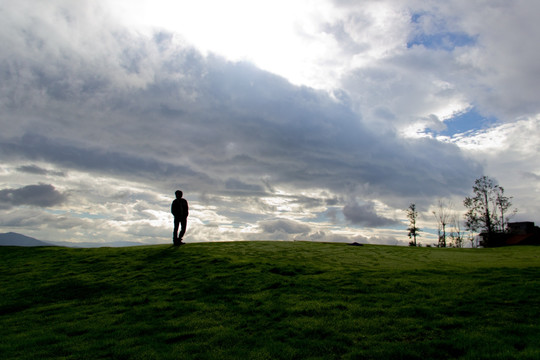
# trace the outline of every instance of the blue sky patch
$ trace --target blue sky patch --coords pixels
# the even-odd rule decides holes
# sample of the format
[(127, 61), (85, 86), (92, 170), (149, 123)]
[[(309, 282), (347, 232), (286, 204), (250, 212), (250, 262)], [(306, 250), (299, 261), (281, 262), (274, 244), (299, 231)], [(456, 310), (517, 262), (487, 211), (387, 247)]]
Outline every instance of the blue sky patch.
[(452, 118), (445, 121), (446, 129), (440, 132), (439, 135), (450, 136), (472, 130), (477, 130), (485, 128), (491, 125), (496, 122), (496, 118), (492, 117), (487, 118), (481, 115), (473, 108), (467, 112), (459, 114)]
[(468, 46), (476, 44), (476, 38), (464, 33), (460, 33), (444, 32), (445, 33), (429, 34), (419, 34), (415, 36), (412, 40), (407, 43), (407, 47), (410, 48), (416, 45), (421, 45), (429, 49), (440, 49), (450, 51), (458, 47)]
[[(445, 22), (428, 13), (416, 13), (411, 15), (411, 23), (415, 25), (416, 29), (414, 36), (407, 44), (407, 47), (410, 48), (416, 45), (421, 45), (429, 49), (440, 49), (450, 51), (458, 47), (474, 45), (477, 41), (477, 36), (472, 36), (464, 32), (458, 31), (447, 31), (448, 28)], [(427, 33), (423, 31), (423, 22), (432, 23), (438, 23), (437, 27), (438, 31), (434, 33)], [(424, 19), (428, 19), (425, 22)]]

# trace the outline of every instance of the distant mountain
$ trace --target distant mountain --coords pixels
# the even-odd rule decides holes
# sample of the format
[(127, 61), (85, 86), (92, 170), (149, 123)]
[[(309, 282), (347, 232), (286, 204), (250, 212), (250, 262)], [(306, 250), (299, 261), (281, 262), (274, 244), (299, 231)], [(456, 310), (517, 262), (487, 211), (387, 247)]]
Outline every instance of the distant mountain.
[(104, 243), (88, 242), (63, 242), (55, 241), (48, 243), (37, 239), (13, 232), (8, 233), (0, 233), (0, 246), (22, 246), (26, 247), (41, 246), (56, 246), (65, 247), (86, 248), (109, 247), (125, 247), (149, 245), (153, 244), (125, 241), (120, 241)]
[(38, 246), (53, 246), (53, 245), (24, 235), (12, 232), (7, 233), (0, 233), (0, 246), (23, 246), (27, 247)]

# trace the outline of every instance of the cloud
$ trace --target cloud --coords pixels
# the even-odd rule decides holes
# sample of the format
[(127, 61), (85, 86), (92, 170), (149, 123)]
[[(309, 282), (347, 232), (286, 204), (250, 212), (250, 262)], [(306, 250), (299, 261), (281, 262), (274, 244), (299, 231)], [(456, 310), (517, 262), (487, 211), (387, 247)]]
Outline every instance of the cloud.
[[(425, 128), (443, 129), (447, 120), (463, 109), (499, 116), (502, 122), (516, 122), (515, 115), (539, 113), (535, 78), (540, 62), (534, 46), (528, 46), (522, 59), (516, 39), (533, 39), (539, 31), (531, 17), (523, 3), (480, 5), (456, 0), (447, 3), (390, 0), (357, 2), (341, 1), (321, 3), (298, 21), (293, 34), (297, 50), (276, 52), (279, 63), (302, 65), (272, 74), (249, 62), (216, 53), (207, 45), (186, 42), (189, 30), (181, 34), (158, 27), (143, 30), (108, 8), (107, 2), (67, 1), (35, 4), (23, 1), (0, 5), (0, 40), (6, 49), (0, 55), (0, 81), (2, 182), (14, 188), (3, 190), (3, 207), (19, 207), (10, 199), (38, 176), (56, 176), (55, 184), (85, 210), (74, 209), (64, 216), (95, 223), (96, 233), (81, 230), (80, 236), (102, 236), (109, 226), (132, 238), (136, 233), (158, 234), (169, 226), (167, 209), (172, 191), (180, 187), (195, 207), (193, 234), (201, 239), (230, 236), (261, 236), (260, 229), (273, 238), (286, 238), (288, 234), (317, 238), (348, 238), (357, 228), (396, 226), (393, 216), (376, 210), (375, 204), (400, 210), (412, 202), (426, 208), (440, 197), (465, 196), (476, 177), (486, 171), (498, 171), (494, 161), (503, 160), (512, 171), (499, 181), (518, 183), (510, 174), (539, 174), (538, 167), (515, 163), (514, 154), (536, 164), (530, 152), (537, 144), (532, 140), (517, 151), (518, 134), (534, 133), (536, 126), (485, 130), (482, 135), (500, 139), (492, 149), (508, 149), (497, 153), (498, 159), (484, 151), (471, 151), (473, 141), (489, 142), (479, 133), (470, 133), (446, 142), (426, 135)], [(368, 237), (391, 243), (391, 236), (370, 233)], [(298, 57), (306, 43), (310, 48), (308, 57)], [(297, 73), (293, 84), (283, 75)], [(280, 50), (276, 32), (272, 48)], [(497, 134), (512, 135), (504, 143)], [(404, 137), (408, 131), (423, 138)], [(288, 5), (280, 2), (266, 8)], [(339, 236), (331, 232), (343, 228)]]
[(287, 219), (276, 219), (274, 220), (262, 221), (259, 225), (265, 232), (270, 233), (282, 232), (286, 234), (295, 234), (310, 233), (310, 227), (302, 223)]
[(59, 205), (66, 201), (66, 196), (55, 189), (55, 187), (49, 184), (39, 184), (37, 185), (29, 185), (21, 188), (13, 189), (6, 189), (0, 190), (0, 207), (4, 209), (8, 209), (14, 206), (27, 205), (40, 207), (44, 208)]
[(486, 129), (471, 131), (464, 134), (458, 134), (447, 141), (453, 141), (473, 157), (485, 161), (484, 173), (497, 180), (505, 189), (505, 193), (514, 198), (513, 203), (519, 210), (515, 221), (538, 221), (537, 217), (540, 212), (540, 206), (535, 195), (540, 192), (540, 185), (537, 180), (540, 172), (540, 160), (538, 156), (538, 150), (540, 146), (540, 141), (537, 136), (532, 135), (540, 132), (540, 115), (529, 117), (521, 118), (511, 123), (500, 124)]
[[(153, 191), (169, 193), (171, 189), (182, 188), (187, 196), (218, 199), (209, 205), (219, 207), (220, 221), (253, 224), (261, 221), (268, 233), (301, 234), (309, 230), (281, 222), (264, 223), (265, 219), (286, 216), (297, 219), (311, 212), (325, 213), (325, 206), (339, 207), (345, 205), (339, 199), (352, 196), (383, 201), (400, 207), (410, 197), (431, 197), (462, 190), (476, 164), (463, 157), (457, 146), (428, 139), (403, 141), (394, 131), (375, 132), (341, 95), (339, 100), (325, 92), (291, 84), (285, 79), (261, 70), (246, 62), (233, 62), (211, 54), (205, 56), (176, 38), (174, 34), (163, 31), (146, 36), (120, 31), (100, 16), (103, 25), (95, 35), (87, 34), (84, 40), (91, 44), (105, 40), (114, 50), (97, 46), (95, 55), (89, 56), (77, 39), (63, 38), (51, 31), (46, 42), (41, 32), (27, 31), (26, 51), (34, 57), (4, 58), (7, 70), (2, 75), (1, 87), (7, 94), (13, 88), (28, 89), (8, 98), (0, 144), (2, 158), (12, 163), (40, 162), (73, 173), (88, 174), (86, 196), (81, 202), (112, 217), (110, 211), (92, 204), (108, 203), (109, 209), (125, 209), (130, 197), (114, 199), (98, 195), (103, 191), (92, 179), (108, 177), (153, 187)], [(30, 27), (69, 26), (69, 17), (51, 15), (58, 24), (46, 17)], [(18, 167), (20, 172), (44, 172), (41, 167)], [(120, 222), (136, 216), (137, 212), (114, 216)], [(47, 58), (57, 51), (65, 55), (50, 62)], [(84, 28), (89, 20), (83, 16), (79, 18)], [(319, 200), (313, 194), (328, 193)], [(76, 187), (68, 177), (70, 191)]]
[[(196, 172), (185, 166), (162, 162), (154, 157), (148, 157), (143, 154), (130, 153), (119, 150), (111, 150), (98, 146), (87, 146), (80, 143), (74, 142), (75, 135), (69, 140), (55, 138), (53, 134), (46, 136), (28, 133), (19, 138), (0, 140), (0, 150), (7, 158), (37, 160), (45, 161), (74, 169), (89, 171), (98, 171), (104, 173), (115, 173), (134, 177), (143, 176), (147, 178), (158, 176), (168, 179), (181, 174), (185, 179), (195, 182), (209, 182), (205, 175)], [(40, 169), (30, 168), (32, 172)], [(22, 169), (28, 171), (28, 167)]]
[(233, 178), (230, 178), (226, 180), (225, 185), (225, 189), (230, 190), (242, 192), (246, 192), (262, 194), (263, 192), (263, 188), (261, 185), (255, 184), (248, 184), (241, 181)]
[[(189, 47), (173, 43), (170, 37), (165, 35), (118, 43), (125, 57), (151, 57), (151, 70), (155, 78), (143, 88), (121, 86), (117, 78), (107, 78), (94, 67), (79, 67), (88, 59), (83, 58), (75, 65), (68, 61), (52, 64), (45, 70), (34, 70), (26, 80), (26, 88), (42, 88), (41, 96), (56, 104), (53, 117), (42, 110), (50, 105), (18, 106), (11, 104), (10, 118), (18, 118), (31, 112), (32, 116), (16, 127), (7, 125), (0, 143), (0, 151), (11, 158), (42, 160), (62, 166), (155, 180), (164, 188), (174, 182), (185, 183), (188, 191), (214, 192), (232, 190), (259, 190), (261, 178), (274, 185), (294, 184), (300, 188), (325, 188), (336, 192), (355, 191), (355, 184), (369, 184), (372, 193), (363, 196), (390, 194), (394, 196), (420, 191), (432, 196), (441, 190), (441, 173), (445, 180), (444, 189), (458, 190), (467, 172), (476, 166), (463, 158), (456, 146), (427, 140), (403, 142), (392, 131), (379, 134), (370, 129), (356, 113), (324, 92), (292, 85), (284, 79), (260, 70), (247, 63), (234, 63), (215, 56), (204, 57)], [(64, 73), (79, 73), (75, 89), (69, 83), (60, 87), (70, 93), (69, 100), (58, 96), (57, 84), (63, 84)], [(407, 163), (408, 159), (429, 154), (448, 160)], [(104, 79), (99, 83), (93, 83), (90, 93), (85, 84), (92, 78)], [(37, 104), (33, 93), (28, 93), (23, 103)], [(14, 72), (8, 71), (4, 87), (13, 83)], [(114, 61), (126, 61), (113, 56), (107, 59), (115, 68)], [(34, 131), (42, 128), (44, 123), (49, 126), (37, 135)], [(460, 163), (459, 169), (450, 167), (452, 162)], [(423, 178), (422, 186), (415, 180), (418, 176)], [(230, 177), (231, 170), (235, 172), (235, 178)], [(146, 76), (135, 72), (133, 76)]]
[(375, 208), (375, 204), (373, 202), (369, 202), (363, 205), (355, 203), (346, 205), (343, 209), (343, 213), (346, 219), (352, 223), (368, 227), (375, 227), (390, 226), (394, 225), (399, 224), (399, 221), (391, 219), (378, 215)]
[[(396, 127), (403, 130), (433, 115), (443, 121), (472, 106), (484, 116), (494, 116), (503, 122), (510, 122), (521, 116), (533, 116), (540, 112), (540, 108), (534, 96), (540, 89), (535, 75), (540, 74), (540, 53), (532, 35), (540, 32), (535, 10), (540, 10), (540, 4), (521, 1), (509, 3), (492, 2), (484, 3), (449, 1), (442, 5), (436, 1), (370, 1), (356, 2), (335, 0), (343, 15), (326, 25), (339, 44), (349, 50), (348, 55), (340, 54), (340, 87), (348, 92), (355, 109), (362, 112), (366, 120), (379, 127)], [(378, 30), (383, 32), (383, 40), (376, 36)], [(423, 129), (427, 125), (419, 123), (418, 127)]]
[[(34, 207), (23, 212), (20, 208), (13, 208), (9, 211), (3, 212), (0, 221), (0, 226), (7, 228), (21, 228), (26, 231), (30, 231), (36, 234), (43, 234), (50, 230), (53, 233), (62, 233), (67, 231), (74, 233), (82, 228), (91, 228), (96, 227), (96, 223), (88, 220), (70, 216), (53, 214), (45, 212), (40, 208)], [(54, 237), (49, 238), (54, 240)]]
[(528, 178), (536, 181), (540, 181), (540, 175), (538, 175), (532, 172), (524, 172), (522, 173), (525, 178)]
[(36, 165), (24, 165), (19, 167), (18, 166), (17, 171), (19, 171), (25, 173), (40, 175), (48, 175), (64, 177), (65, 173), (61, 171), (56, 171), (45, 169)]
[(311, 233), (307, 236), (300, 237), (296, 240), (303, 241), (326, 242), (339, 242), (343, 243), (346, 242), (350, 243), (354, 242), (361, 243), (370, 243), (370, 239), (361, 235), (357, 236), (349, 236), (338, 234), (330, 233), (323, 231), (319, 231)]

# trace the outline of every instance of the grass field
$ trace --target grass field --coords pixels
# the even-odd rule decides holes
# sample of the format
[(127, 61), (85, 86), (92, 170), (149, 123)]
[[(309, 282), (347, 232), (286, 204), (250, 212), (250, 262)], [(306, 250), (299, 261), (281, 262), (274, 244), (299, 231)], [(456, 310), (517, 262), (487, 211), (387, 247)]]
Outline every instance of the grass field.
[(188, 244), (177, 248), (167, 245), (124, 248), (79, 249), (50, 247), (30, 248), (0, 247), (0, 359), (375, 359), (540, 359), (540, 247), (514, 247), (491, 249), (447, 249), (312, 243), (306, 242), (232, 242)]

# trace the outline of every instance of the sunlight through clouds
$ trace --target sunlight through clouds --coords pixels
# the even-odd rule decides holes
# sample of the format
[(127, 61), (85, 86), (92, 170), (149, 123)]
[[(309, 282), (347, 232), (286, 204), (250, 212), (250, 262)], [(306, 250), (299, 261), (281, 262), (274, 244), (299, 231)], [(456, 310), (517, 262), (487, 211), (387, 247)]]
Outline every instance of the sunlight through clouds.
[(319, 87), (328, 85), (331, 79), (317, 78), (318, 65), (337, 44), (333, 37), (323, 31), (324, 24), (334, 21), (337, 16), (336, 11), (324, 0), (311, 1), (307, 0), (293, 1), (280, 0), (269, 2), (257, 2), (245, 0), (234, 0), (225, 2), (208, 0), (192, 1), (149, 0), (139, 2), (135, 5), (130, 1), (108, 4), (114, 11), (122, 14), (123, 21), (128, 24), (140, 26), (141, 32), (148, 28), (166, 30), (180, 33), (190, 43), (206, 54), (213, 52), (233, 61), (250, 61), (260, 68), (285, 77), (293, 83)]

